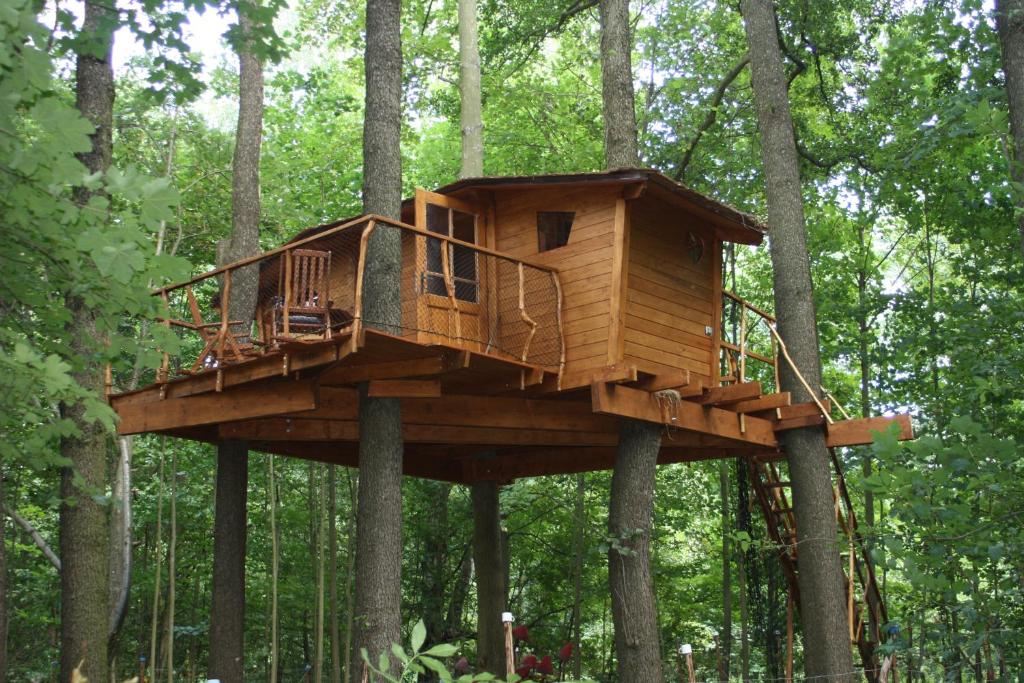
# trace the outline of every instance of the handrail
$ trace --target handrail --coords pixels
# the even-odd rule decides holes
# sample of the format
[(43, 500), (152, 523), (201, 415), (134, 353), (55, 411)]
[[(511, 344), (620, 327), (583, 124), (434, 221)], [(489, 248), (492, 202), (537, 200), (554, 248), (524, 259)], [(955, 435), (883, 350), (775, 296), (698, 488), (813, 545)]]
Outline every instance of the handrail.
[[(310, 325), (319, 325), (325, 340), (331, 336), (328, 330), (347, 330), (358, 340), (365, 323), (363, 282), (370, 234), (382, 225), (395, 228), (416, 244), (416, 270), (427, 273), (423, 243), (439, 245), (450, 328), (436, 328), (422, 310), (400, 323), (405, 335), (449, 338), (453, 343), (486, 344), (486, 351), (564, 371), (565, 345), (562, 315), (562, 294), (557, 269), (543, 266), (488, 248), (371, 214), (263, 253), (230, 263), (183, 282), (154, 289), (152, 295), (161, 297), (167, 310), (159, 317), (162, 323), (183, 333), (198, 335), (199, 356), (186, 362), (180, 371), (191, 374), (215, 368), (220, 378), (223, 366), (246, 361), (280, 349), (281, 341), (310, 339)], [(315, 321), (294, 321), (292, 313), (281, 313), (281, 302), (290, 302), (293, 276), (291, 254), (302, 248), (325, 249), (348, 258), (341, 259), (340, 291), (331, 286), (324, 303), (328, 311)], [(501, 312), (485, 310), (485, 315), (498, 315), (500, 320), (516, 320), (519, 327), (480, 330), (463, 320), (463, 305), (458, 292), (453, 253), (458, 246), (493, 264), (501, 264), (506, 274), (495, 280), (494, 273), (475, 284), (501, 293)], [(255, 270), (256, 294), (255, 333), (246, 332), (243, 339), (237, 322), (229, 317), (235, 291), (248, 293), (250, 285), (242, 286), (238, 275), (245, 269)], [(428, 292), (413, 288), (403, 279), (400, 291), (403, 303)], [(162, 385), (169, 380), (170, 358), (166, 351), (156, 381)], [(526, 291), (526, 271), (544, 285)], [(258, 267), (268, 261), (268, 268)]]
[[(777, 391), (779, 384), (779, 350), (773, 330), (776, 320), (773, 315), (747, 301), (729, 290), (722, 289), (723, 296), (739, 305), (739, 328), (734, 336), (738, 337), (731, 342), (724, 339), (719, 341), (719, 359), (727, 362), (735, 380), (742, 383), (746, 381), (748, 357), (759, 361), (771, 366)], [(748, 337), (761, 321), (768, 330), (768, 343), (771, 347), (770, 356), (748, 349)], [(748, 310), (757, 316), (752, 322), (748, 322)], [(731, 354), (721, 355), (723, 351), (731, 351), (738, 355), (738, 359)]]
[(174, 291), (217, 275), (268, 259), (315, 241), (320, 240), (358, 225), (373, 223), (388, 225), (460, 246), (468, 247), (482, 253), (513, 262), (519, 262), (537, 269), (552, 272), (558, 272), (556, 267), (526, 258), (513, 256), (484, 246), (467, 242), (439, 233), (434, 233), (400, 221), (370, 213), (297, 241), (284, 244), (271, 250), (230, 263), (205, 272), (186, 281), (151, 289), (151, 294), (158, 295), (162, 292)]

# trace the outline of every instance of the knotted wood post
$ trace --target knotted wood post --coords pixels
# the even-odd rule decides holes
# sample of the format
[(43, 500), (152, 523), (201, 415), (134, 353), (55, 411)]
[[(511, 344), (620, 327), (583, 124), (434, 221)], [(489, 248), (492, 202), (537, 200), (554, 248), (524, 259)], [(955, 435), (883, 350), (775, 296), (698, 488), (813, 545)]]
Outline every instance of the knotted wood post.
[(680, 647), (680, 652), (685, 658), (687, 667), (689, 683), (696, 683), (696, 678), (692, 655), (692, 646), (689, 644), (682, 644)]

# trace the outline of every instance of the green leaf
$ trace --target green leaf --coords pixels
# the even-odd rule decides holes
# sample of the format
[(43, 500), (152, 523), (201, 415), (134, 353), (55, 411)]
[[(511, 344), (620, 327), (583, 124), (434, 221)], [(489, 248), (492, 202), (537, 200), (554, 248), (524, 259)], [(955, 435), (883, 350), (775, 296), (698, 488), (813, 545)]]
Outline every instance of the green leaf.
[(422, 654), (424, 654), (436, 657), (449, 657), (453, 655), (457, 652), (457, 647), (452, 644), (439, 644), (432, 647)]
[(438, 660), (425, 655), (418, 658), (418, 660), (429, 669), (437, 673), (440, 679), (447, 682), (452, 680), (452, 676), (445, 666)]
[(414, 653), (418, 653), (424, 644), (426, 637), (426, 628), (423, 620), (421, 618), (413, 628), (411, 638), (411, 645)]

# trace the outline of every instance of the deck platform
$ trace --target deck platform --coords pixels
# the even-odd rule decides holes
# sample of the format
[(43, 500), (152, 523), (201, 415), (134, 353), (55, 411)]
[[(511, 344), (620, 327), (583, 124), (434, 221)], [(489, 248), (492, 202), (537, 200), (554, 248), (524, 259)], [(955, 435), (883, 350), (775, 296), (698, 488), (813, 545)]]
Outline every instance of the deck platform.
[[(212, 443), (228, 439), (243, 439), (260, 451), (351, 466), (357, 465), (359, 385), (364, 382), (369, 395), (394, 397), (402, 402), (406, 474), (459, 483), (606, 469), (612, 467), (620, 418), (629, 417), (665, 425), (659, 462), (666, 463), (752, 455), (762, 460), (782, 459), (776, 436), (781, 429), (826, 424), (816, 407), (790, 406), (788, 393), (762, 394), (758, 382), (707, 388), (690, 382), (685, 372), (663, 377), (614, 366), (573, 379), (542, 367), (442, 344), (423, 344), (368, 328), (329, 339), (291, 343), (248, 362), (200, 371), (109, 398), (120, 419), (119, 434), (152, 432)], [(829, 428), (830, 446), (870, 442), (870, 430), (900, 424), (902, 438), (911, 438), (909, 419), (902, 417), (836, 423)]]

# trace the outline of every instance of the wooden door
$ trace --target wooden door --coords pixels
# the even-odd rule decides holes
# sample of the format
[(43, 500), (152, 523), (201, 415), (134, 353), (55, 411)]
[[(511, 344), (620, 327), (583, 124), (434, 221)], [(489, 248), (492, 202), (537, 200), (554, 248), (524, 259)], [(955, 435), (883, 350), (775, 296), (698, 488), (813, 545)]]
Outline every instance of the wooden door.
[[(479, 252), (469, 247), (430, 237), (417, 238), (416, 258), (417, 306), (417, 339), (422, 343), (445, 343), (481, 351), (487, 346), (485, 296), (485, 266)], [(415, 199), (416, 226), (423, 230), (472, 244), (480, 244), (483, 238), (483, 228), (479, 210), (469, 202), (417, 188)]]

